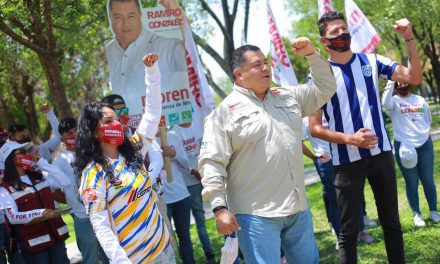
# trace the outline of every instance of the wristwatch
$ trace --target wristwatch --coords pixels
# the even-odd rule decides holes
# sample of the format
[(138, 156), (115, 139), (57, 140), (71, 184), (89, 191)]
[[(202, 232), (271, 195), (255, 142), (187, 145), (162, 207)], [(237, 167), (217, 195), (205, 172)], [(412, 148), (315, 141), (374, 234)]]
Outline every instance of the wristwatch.
[(228, 209), (228, 207), (226, 206), (218, 206), (214, 208), (213, 211), (214, 215), (217, 211), (219, 211), (223, 209)]

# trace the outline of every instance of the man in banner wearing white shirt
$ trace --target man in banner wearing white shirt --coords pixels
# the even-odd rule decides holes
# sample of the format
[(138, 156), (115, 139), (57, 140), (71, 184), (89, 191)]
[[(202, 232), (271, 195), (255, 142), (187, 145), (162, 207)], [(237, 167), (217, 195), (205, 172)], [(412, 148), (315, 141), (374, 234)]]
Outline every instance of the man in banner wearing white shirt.
[(313, 232), (312, 217), (308, 206), (304, 183), (304, 168), (302, 155), (296, 155), (302, 151), (302, 118), (315, 112), (334, 94), (336, 87), (335, 80), (328, 61), (322, 58), (308, 38), (299, 38), (292, 43), (294, 54), (306, 57), (310, 65), (312, 80), (311, 84), (285, 88), (269, 89), (271, 72), (266, 57), (258, 47), (250, 45), (242, 46), (234, 51), (231, 60), (231, 66), (235, 81), (234, 90), (206, 119), (204, 134), (199, 157), (199, 166), (204, 188), (202, 193), (205, 198), (210, 200), (216, 220), (217, 228), (221, 234), (228, 235), (237, 231), (239, 244), (247, 263), (273, 263), (281, 261), (281, 247), (289, 263), (318, 263), (319, 255)]
[[(153, 53), (158, 55), (161, 59), (159, 65), (163, 78), (170, 78), (175, 71), (187, 71), (186, 59), (184, 44), (181, 39), (174, 39), (161, 37), (146, 30), (142, 25), (141, 19), (142, 17), (140, 0), (108, 0), (108, 5), (107, 7), (108, 15), (115, 38), (106, 46), (106, 53), (109, 65), (111, 86), (114, 93), (122, 95), (128, 104), (131, 113), (135, 114), (143, 112), (142, 103), (142, 96), (145, 91), (145, 68), (142, 59), (145, 54)], [(131, 120), (130, 126), (138, 126), (136, 120)], [(130, 102), (139, 102), (134, 105)]]
[[(336, 174), (334, 184), (336, 188), (341, 225), (339, 241), (339, 251), (340, 263), (357, 263), (357, 240), (365, 179), (367, 178), (372, 188), (376, 202), (379, 219), (383, 229), (389, 263), (404, 263), (404, 247), (398, 209), (396, 178), (391, 144), (385, 128), (381, 110), (378, 85), (378, 77), (395, 80), (416, 85), (422, 83), (422, 71), (411, 25), (407, 19), (403, 19), (396, 21), (393, 27), (404, 39), (407, 46), (409, 60), (408, 67), (404, 67), (382, 56), (375, 54), (352, 53), (350, 49), (350, 36), (343, 15), (337, 12), (330, 12), (323, 15), (318, 22), (321, 38), (320, 40), (329, 52), (331, 63), (338, 87), (336, 93), (319, 112), (309, 119), (310, 130), (313, 136), (331, 142), (332, 157), (334, 168)], [(323, 112), (329, 125), (328, 129), (322, 126), (322, 116)]]

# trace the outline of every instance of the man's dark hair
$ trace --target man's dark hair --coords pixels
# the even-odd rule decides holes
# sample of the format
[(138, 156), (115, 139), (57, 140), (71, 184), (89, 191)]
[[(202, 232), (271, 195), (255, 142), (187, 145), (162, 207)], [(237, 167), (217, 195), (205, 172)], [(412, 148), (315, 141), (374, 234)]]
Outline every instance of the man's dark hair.
[(136, 5), (139, 12), (140, 14), (141, 12), (141, 8), (140, 4), (138, 0), (108, 0), (108, 11), (110, 16), (112, 9), (112, 5), (114, 2), (127, 3), (131, 2), (135, 2)]
[(72, 129), (77, 127), (77, 123), (75, 119), (73, 118), (66, 118), (60, 121), (58, 128), (58, 132), (60, 133), (61, 136), (64, 132), (65, 133)]
[[(231, 57), (231, 61), (230, 64), (232, 73), (236, 68), (237, 68), (241, 66), (246, 60), (244, 56), (244, 54), (248, 51), (260, 51), (260, 48), (256, 46), (252, 45), (244, 45), (234, 50)], [(233, 77), (235, 81), (235, 76), (233, 76)]]
[(24, 131), (24, 130), (28, 128), (24, 125), (20, 124), (17, 124), (10, 126), (8, 131), (10, 139), (11, 138), (15, 135), (15, 133)]
[(329, 22), (336, 20), (340, 20), (338, 19), (345, 21), (343, 14), (333, 11), (331, 11), (324, 14), (319, 18), (318, 23), (319, 32), (321, 36), (324, 36), (326, 32), (327, 28)]
[(123, 97), (117, 94), (112, 94), (107, 96), (103, 98), (102, 98), (101, 102), (108, 104), (112, 106), (120, 104), (125, 104)]

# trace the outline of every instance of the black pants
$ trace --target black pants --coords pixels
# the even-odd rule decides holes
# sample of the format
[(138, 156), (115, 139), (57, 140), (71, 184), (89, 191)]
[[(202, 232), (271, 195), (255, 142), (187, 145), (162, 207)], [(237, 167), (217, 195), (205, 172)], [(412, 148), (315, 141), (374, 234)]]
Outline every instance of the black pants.
[(367, 178), (374, 194), (377, 209), (380, 222), (384, 233), (385, 243), (389, 263), (404, 263), (404, 249), (402, 233), (399, 218), (397, 192), (397, 185), (394, 164), (394, 160), (391, 150), (380, 154), (347, 164), (334, 166), (335, 174), (335, 179), (334, 184), (336, 189), (340, 218), (341, 230), (339, 238), (339, 253), (340, 263), (357, 263), (357, 241), (360, 219), (360, 213), (363, 201), (363, 192), (366, 178)]

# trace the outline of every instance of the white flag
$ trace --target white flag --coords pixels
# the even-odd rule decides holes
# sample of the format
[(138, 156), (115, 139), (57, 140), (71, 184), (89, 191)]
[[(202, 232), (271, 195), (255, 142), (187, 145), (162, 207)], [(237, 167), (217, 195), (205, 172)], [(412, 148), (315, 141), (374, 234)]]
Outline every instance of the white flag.
[(267, 10), (269, 27), (270, 41), (270, 49), (272, 69), (272, 80), (276, 83), (281, 86), (291, 86), (299, 84), (294, 72), (289, 58), (284, 45), (269, 4), (267, 1)]
[(382, 41), (380, 37), (377, 33), (374, 28), (363, 13), (355, 3), (351, 0), (345, 0), (345, 7), (347, 19), (348, 27), (351, 37), (351, 51), (358, 53), (371, 53), (375, 51), (379, 42)]
[(334, 9), (333, 5), (332, 0), (318, 0), (318, 19), (324, 14), (330, 12), (330, 11), (334, 11)]
[(192, 32), (188, 20), (184, 14), (184, 30), (185, 46), (187, 54), (187, 61), (189, 84), (191, 92), (192, 119), (192, 128), (194, 132), (194, 137), (201, 140), (203, 133), (203, 119), (213, 110), (214, 102), (206, 77), (203, 70), (197, 48), (192, 36)]

